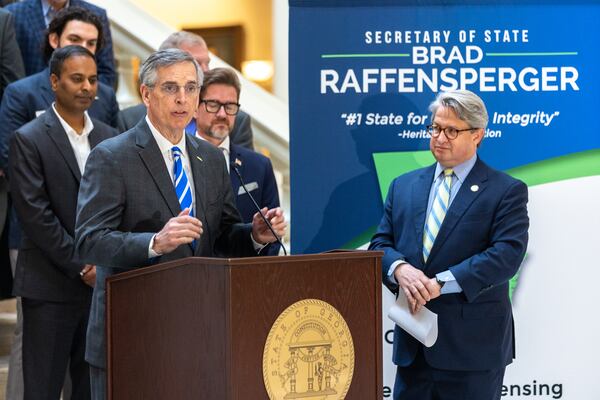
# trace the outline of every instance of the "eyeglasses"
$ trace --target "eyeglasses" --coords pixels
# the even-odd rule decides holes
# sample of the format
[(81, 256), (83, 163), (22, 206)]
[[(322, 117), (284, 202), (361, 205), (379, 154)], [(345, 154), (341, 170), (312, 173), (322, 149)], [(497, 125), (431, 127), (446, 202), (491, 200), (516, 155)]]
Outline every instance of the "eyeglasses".
[(218, 101), (214, 100), (201, 100), (200, 103), (204, 103), (206, 111), (210, 113), (218, 113), (221, 107), (223, 107), (226, 114), (232, 116), (238, 113), (240, 107), (240, 103), (232, 103), (230, 102), (226, 103), (222, 103)]
[(175, 83), (165, 83), (160, 86), (161, 91), (168, 95), (173, 96), (179, 92), (182, 87), (186, 96), (192, 96), (198, 93), (200, 86), (195, 83), (188, 83), (183, 86), (181, 86)]
[(448, 140), (452, 140), (456, 139), (461, 132), (474, 130), (479, 128), (454, 129), (456, 128), (450, 127), (442, 128), (436, 125), (428, 125), (426, 128), (428, 134), (431, 136), (436, 138), (443, 132)]

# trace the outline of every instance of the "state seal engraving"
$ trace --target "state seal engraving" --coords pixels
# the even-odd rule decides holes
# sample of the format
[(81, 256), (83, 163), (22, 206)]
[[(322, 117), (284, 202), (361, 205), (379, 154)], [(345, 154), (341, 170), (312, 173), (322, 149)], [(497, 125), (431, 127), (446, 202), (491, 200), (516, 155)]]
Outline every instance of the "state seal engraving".
[(266, 390), (271, 400), (282, 400), (306, 398), (316, 400), (340, 400), (344, 399), (350, 387), (354, 370), (354, 348), (351, 333), (346, 322), (340, 313), (329, 303), (316, 299), (306, 299), (294, 303), (282, 312), (273, 325), (266, 340), (263, 356), (263, 377)]

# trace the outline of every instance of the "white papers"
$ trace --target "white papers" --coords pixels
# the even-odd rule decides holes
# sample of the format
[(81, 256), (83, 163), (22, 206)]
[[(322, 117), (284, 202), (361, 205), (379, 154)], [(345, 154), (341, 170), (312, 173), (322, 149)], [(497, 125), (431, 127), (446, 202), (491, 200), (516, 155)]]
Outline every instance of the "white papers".
[(437, 315), (423, 306), (416, 314), (412, 315), (405, 295), (401, 290), (397, 299), (388, 312), (388, 317), (399, 326), (425, 346), (430, 347), (436, 342), (438, 334)]

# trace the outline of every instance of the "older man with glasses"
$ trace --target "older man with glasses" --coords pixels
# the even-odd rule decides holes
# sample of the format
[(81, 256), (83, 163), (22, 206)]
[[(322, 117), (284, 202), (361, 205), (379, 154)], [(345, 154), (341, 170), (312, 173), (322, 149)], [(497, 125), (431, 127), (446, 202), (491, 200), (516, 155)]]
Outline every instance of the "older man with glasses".
[[(145, 61), (140, 70), (141, 94), (148, 111), (146, 116), (135, 127), (113, 139), (103, 142), (90, 153), (79, 193), (76, 233), (76, 244), (81, 260), (97, 265), (97, 283), (94, 290), (87, 340), (86, 359), (91, 365), (92, 399), (104, 399), (106, 395), (106, 355), (104, 323), (105, 315), (105, 279), (114, 274), (136, 268), (192, 256), (222, 256), (235, 257), (256, 255), (261, 248), (276, 239), (262, 220), (255, 218), (251, 224), (243, 224), (236, 209), (225, 162), (220, 149), (183, 132), (199, 104), (199, 93), (203, 80), (202, 70), (190, 54), (176, 48), (155, 52)], [(266, 215), (278, 236), (285, 233), (286, 225), (281, 208), (266, 210)]]
[(516, 273), (523, 259), (528, 241), (527, 187), (524, 183), (486, 165), (477, 154), (489, 118), (483, 101), (470, 91), (441, 92), (430, 106), (432, 125), (428, 127), (431, 151), (437, 162), (430, 166), (397, 177), (390, 186), (382, 220), (371, 242), (370, 249), (385, 251), (382, 263), (384, 284), (399, 296), (405, 296), (412, 313), (417, 313), (425, 305), (438, 315), (438, 339), (432, 347), (425, 347), (400, 327), (395, 326), (393, 361), (398, 366), (393, 397), (397, 400), (417, 400), (500, 399), (505, 368), (514, 358), (514, 328), (509, 293), (509, 281)]

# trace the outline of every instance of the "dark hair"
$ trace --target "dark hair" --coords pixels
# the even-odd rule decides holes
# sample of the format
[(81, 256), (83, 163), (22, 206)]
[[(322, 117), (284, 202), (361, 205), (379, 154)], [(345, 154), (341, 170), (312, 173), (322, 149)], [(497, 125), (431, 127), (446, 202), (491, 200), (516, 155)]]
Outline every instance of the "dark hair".
[(96, 14), (91, 11), (81, 7), (74, 6), (72, 7), (66, 7), (57, 12), (55, 16), (49, 24), (46, 34), (46, 39), (44, 45), (44, 56), (47, 61), (51, 56), (54, 50), (49, 42), (49, 36), (54, 33), (59, 37), (61, 36), (68, 22), (75, 20), (94, 25), (98, 32), (98, 36), (96, 48), (96, 53), (102, 48), (103, 42), (103, 28), (101, 20)]
[(215, 68), (205, 72), (204, 79), (201, 90), (200, 95), (200, 99), (202, 99), (205, 93), (207, 88), (212, 84), (222, 84), (234, 87), (237, 93), (237, 97), (239, 98), (241, 89), (241, 85), (239, 80), (235, 71), (229, 68)]
[(95, 61), (94, 54), (87, 49), (83, 47), (76, 45), (69, 45), (62, 48), (58, 48), (52, 53), (49, 64), (50, 66), (50, 73), (60, 77), (62, 70), (63, 65), (66, 60), (72, 57), (79, 56), (86, 56), (91, 58)]

